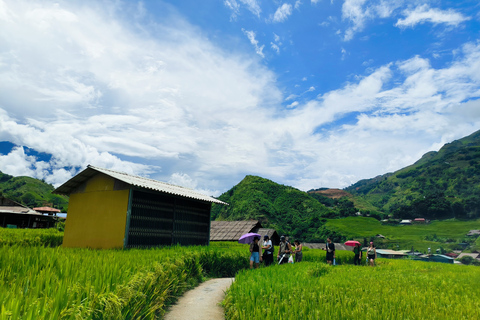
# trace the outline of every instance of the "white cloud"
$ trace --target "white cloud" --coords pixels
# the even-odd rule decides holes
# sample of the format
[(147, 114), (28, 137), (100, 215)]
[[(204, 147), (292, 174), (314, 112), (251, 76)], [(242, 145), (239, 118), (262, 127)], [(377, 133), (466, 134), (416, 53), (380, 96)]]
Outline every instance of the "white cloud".
[(297, 0), (296, 2), (295, 0), (294, 8), (298, 10), (302, 4), (303, 3), (299, 0)]
[(280, 53), (280, 49), (278, 45), (272, 42), (271, 43), (271, 48), (277, 52), (278, 55)]
[(285, 3), (283, 5), (278, 8), (277, 9), (272, 18), (272, 21), (275, 22), (282, 22), (288, 19), (288, 15), (289, 17), (292, 13), (292, 5)]
[(426, 4), (419, 6), (412, 10), (407, 9), (402, 14), (406, 17), (403, 19), (399, 19), (395, 25), (396, 26), (402, 28), (413, 27), (418, 24), (429, 22), (435, 24), (444, 24), (452, 26), (456, 26), (465, 21), (471, 19), (451, 9), (447, 10), (443, 10), (431, 8)]
[(253, 14), (258, 17), (260, 17), (261, 12), (261, 8), (256, 0), (237, 0), (224, 0), (224, 5), (232, 11), (231, 19), (234, 20), (240, 15), (240, 10), (242, 6), (239, 4), (241, 3)]
[(263, 52), (264, 46), (265, 45), (259, 46), (258, 40), (256, 40), (256, 32), (243, 29), (242, 30), (244, 33), (248, 38), (250, 42), (254, 47), (257, 54), (261, 56), (263, 59), (265, 56)]

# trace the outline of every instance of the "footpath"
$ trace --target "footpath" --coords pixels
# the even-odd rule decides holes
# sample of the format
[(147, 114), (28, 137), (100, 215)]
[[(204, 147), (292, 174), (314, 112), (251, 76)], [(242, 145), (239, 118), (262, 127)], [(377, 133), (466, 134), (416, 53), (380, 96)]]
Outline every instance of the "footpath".
[(197, 287), (191, 290), (186, 292), (183, 296), (179, 298), (176, 304), (172, 305), (165, 315), (164, 320), (224, 320), (224, 309), (219, 305), (225, 296), (225, 292), (233, 282), (235, 278), (217, 278), (206, 281)]

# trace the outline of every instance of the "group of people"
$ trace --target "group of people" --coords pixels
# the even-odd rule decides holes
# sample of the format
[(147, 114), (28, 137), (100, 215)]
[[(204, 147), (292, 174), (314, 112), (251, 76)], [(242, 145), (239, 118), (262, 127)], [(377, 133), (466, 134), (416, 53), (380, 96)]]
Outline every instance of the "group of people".
[[(253, 268), (255, 263), (255, 268), (258, 268), (259, 264), (263, 261), (266, 266), (273, 264), (274, 260), (274, 246), (272, 241), (267, 234), (264, 237), (263, 246), (259, 244), (260, 238), (256, 236), (250, 246), (250, 268)], [(293, 262), (293, 254), (295, 257), (295, 262), (301, 262), (303, 257), (302, 246), (299, 240), (295, 240), (293, 248), (286, 236), (281, 236), (280, 239), (279, 248), (277, 256), (277, 260), (278, 264), (282, 264), (290, 262)]]
[[(257, 269), (261, 261), (263, 261), (267, 267), (272, 264), (274, 260), (274, 247), (272, 242), (268, 235), (264, 235), (263, 247), (259, 242), (261, 237), (254, 237), (254, 239), (250, 246), (250, 268), (254, 268), (254, 262)], [(302, 245), (299, 240), (294, 240), (294, 248), (285, 236), (281, 236), (277, 258), (278, 264), (293, 262), (293, 258), (292, 253), (295, 257), (295, 262), (301, 262), (303, 258)], [(335, 264), (335, 246), (331, 239), (327, 237), (327, 242), (325, 248), (322, 249), (326, 251), (326, 260), (329, 265)], [(367, 263), (371, 266), (375, 266), (375, 260), (377, 257), (375, 246), (371, 241), (367, 251)], [(357, 242), (353, 248), (355, 265), (361, 265), (362, 255), (362, 249), (360, 243)]]
[[(371, 266), (375, 266), (375, 260), (377, 257), (376, 249), (374, 244), (372, 243), (374, 242), (370, 242), (369, 246), (367, 249), (367, 260), (366, 258), (367, 263)], [(354, 254), (354, 264), (357, 265), (361, 265), (362, 257), (362, 249), (360, 243), (357, 242), (355, 245), (353, 250)]]

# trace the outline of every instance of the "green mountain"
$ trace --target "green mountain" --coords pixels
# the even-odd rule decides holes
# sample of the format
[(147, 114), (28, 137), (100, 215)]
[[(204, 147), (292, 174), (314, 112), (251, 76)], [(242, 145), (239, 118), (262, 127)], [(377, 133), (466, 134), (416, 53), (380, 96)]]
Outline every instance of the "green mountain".
[(65, 212), (67, 211), (68, 203), (68, 197), (52, 194), (54, 187), (40, 180), (29, 177), (22, 176), (20, 177), (14, 177), (0, 172), (0, 193), (5, 197), (12, 200), (27, 206), (31, 208), (45, 206), (45, 205), (52, 206)]
[(279, 234), (286, 234), (293, 238), (299, 238), (307, 242), (324, 240), (324, 231), (321, 227), (325, 221), (324, 217), (330, 217), (335, 215), (334, 211), (330, 209), (308, 194), (292, 187), (281, 185), (260, 177), (248, 175), (241, 182), (220, 196), (219, 199), (230, 204), (229, 206), (225, 206), (213, 204), (212, 209), (212, 220), (245, 220), (252, 219), (259, 220), (265, 228), (275, 228)]
[(473, 218), (480, 217), (480, 130), (468, 136), (445, 145), (437, 152), (428, 152), (418, 161), (412, 165), (392, 173), (387, 174), (371, 179), (362, 180), (345, 189), (345, 190), (378, 208), (382, 212), (393, 215), (398, 218), (411, 218), (422, 217), (432, 219), (459, 218)]

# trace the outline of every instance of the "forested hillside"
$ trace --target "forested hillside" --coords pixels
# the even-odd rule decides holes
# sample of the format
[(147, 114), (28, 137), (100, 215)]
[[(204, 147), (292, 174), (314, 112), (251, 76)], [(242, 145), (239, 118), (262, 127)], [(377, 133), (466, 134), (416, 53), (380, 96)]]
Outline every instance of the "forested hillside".
[(414, 164), (396, 172), (377, 177), (373, 179), (362, 180), (345, 189), (354, 195), (362, 198), (376, 207), (381, 211), (392, 214), (398, 218), (408, 218), (423, 217), (433, 219), (456, 218), (473, 218), (480, 217), (480, 130), (471, 135), (443, 146), (438, 152), (429, 152)]
[(274, 228), (281, 234), (287, 234), (292, 237), (298, 237), (306, 241), (318, 241), (323, 240), (323, 231), (322, 226), (325, 221), (321, 218), (335, 216), (335, 211), (325, 206), (305, 192), (299, 190), (292, 187), (281, 185), (260, 177), (254, 176), (246, 176), (241, 182), (220, 196), (219, 199), (230, 204), (229, 206), (225, 206), (213, 204), (212, 211), (212, 220), (244, 220), (253, 219), (261, 221), (263, 226)]
[(27, 206), (31, 208), (43, 206), (47, 204), (63, 211), (61, 212), (66, 212), (68, 205), (68, 197), (52, 194), (54, 187), (40, 180), (29, 177), (21, 176), (23, 177), (15, 177), (0, 172), (0, 193), (5, 197), (12, 200)]

